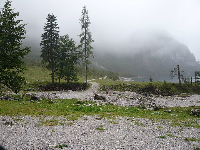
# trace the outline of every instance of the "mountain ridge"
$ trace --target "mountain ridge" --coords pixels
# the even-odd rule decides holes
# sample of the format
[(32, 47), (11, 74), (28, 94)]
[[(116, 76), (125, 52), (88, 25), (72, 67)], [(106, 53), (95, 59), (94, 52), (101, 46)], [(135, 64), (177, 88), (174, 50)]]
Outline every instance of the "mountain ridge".
[[(178, 65), (180, 65), (181, 70), (184, 70), (186, 75), (190, 75), (194, 74), (194, 72), (200, 68), (200, 66), (197, 62), (194, 55), (190, 51), (187, 46), (177, 41), (173, 38), (168, 35), (159, 33), (161, 34), (148, 35), (148, 38), (144, 36), (146, 38), (132, 38), (132, 42), (128, 41), (132, 44), (123, 43), (120, 48), (118, 47), (117, 49), (121, 49), (121, 51), (114, 51), (114, 49), (104, 48), (106, 49), (94, 49), (94, 59), (92, 59), (93, 62), (104, 67), (109, 70), (114, 71), (123, 75), (128, 76), (164, 76), (169, 75), (170, 71)], [(93, 63), (92, 67), (96, 67)]]

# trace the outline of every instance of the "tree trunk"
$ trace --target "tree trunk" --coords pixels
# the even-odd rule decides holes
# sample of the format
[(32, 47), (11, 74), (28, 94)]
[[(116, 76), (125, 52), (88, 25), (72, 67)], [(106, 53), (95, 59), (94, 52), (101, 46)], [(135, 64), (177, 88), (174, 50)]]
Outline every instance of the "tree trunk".
[(178, 74), (179, 84), (180, 89), (181, 88), (181, 84), (180, 73), (180, 69), (178, 64), (177, 66), (178, 70)]
[(54, 84), (54, 68), (52, 64), (52, 84)]
[(88, 72), (87, 68), (88, 70), (87, 65), (87, 51), (86, 47), (87, 49), (86, 40), (87, 42), (86, 35), (86, 27), (85, 30), (85, 58), (86, 72), (86, 89), (87, 87), (87, 70)]
[(63, 72), (63, 68), (64, 64), (62, 62), (61, 67), (61, 69), (59, 78), (59, 82), (60, 84), (61, 77), (63, 73), (61, 72)]
[(87, 62), (85, 68), (86, 66), (85, 70), (86, 68), (86, 87), (87, 85)]

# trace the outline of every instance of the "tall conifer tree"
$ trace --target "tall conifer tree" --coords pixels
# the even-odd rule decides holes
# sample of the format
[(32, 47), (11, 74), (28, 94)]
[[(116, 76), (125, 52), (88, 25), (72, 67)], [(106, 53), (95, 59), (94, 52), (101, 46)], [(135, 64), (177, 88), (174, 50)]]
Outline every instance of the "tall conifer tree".
[(16, 20), (16, 17), (19, 16), (19, 12), (15, 13), (11, 7), (11, 2), (7, 0), (5, 3), (4, 7), (0, 13), (0, 84), (2, 84), (6, 86), (12, 90), (16, 93), (21, 89), (22, 84), (26, 83), (25, 82), (25, 78), (20, 76), (19, 73), (23, 73), (24, 70), (22, 58), (26, 55), (27, 55), (29, 51), (30, 51), (28, 47), (22, 48), (22, 40), (26, 38), (24, 36), (26, 33), (25, 28), (25, 24), (20, 23), (23, 20)]
[(45, 31), (42, 35), (42, 40), (40, 44), (41, 46), (42, 52), (41, 56), (43, 60), (42, 60), (45, 65), (46, 63), (46, 67), (50, 70), (51, 70), (52, 84), (54, 84), (54, 75), (56, 68), (56, 60), (58, 55), (59, 43), (59, 33), (58, 29), (59, 29), (58, 25), (56, 21), (57, 20), (55, 16), (48, 13), (47, 22), (44, 27), (44, 31)]
[(87, 77), (88, 69), (88, 65), (91, 63), (89, 59), (90, 55), (94, 54), (93, 53), (91, 50), (94, 48), (91, 45), (92, 42), (94, 42), (94, 40), (92, 40), (92, 35), (89, 29), (89, 25), (91, 24), (88, 14), (88, 9), (87, 11), (86, 6), (84, 6), (82, 12), (82, 14), (80, 20), (81, 27), (82, 33), (78, 36), (80, 36), (80, 43), (79, 48), (80, 48), (82, 52), (82, 56), (83, 64), (85, 65), (86, 75), (86, 85), (87, 83)]

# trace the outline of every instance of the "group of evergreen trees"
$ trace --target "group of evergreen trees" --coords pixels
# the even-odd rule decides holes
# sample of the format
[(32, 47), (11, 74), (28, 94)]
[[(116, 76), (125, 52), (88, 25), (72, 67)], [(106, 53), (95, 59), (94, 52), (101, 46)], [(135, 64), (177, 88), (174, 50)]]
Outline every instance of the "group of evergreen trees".
[(52, 14), (48, 14), (47, 21), (47, 22), (44, 27), (44, 31), (45, 31), (42, 35), (42, 40), (40, 44), (42, 49), (42, 53), (41, 55), (43, 63), (46, 64), (46, 67), (51, 70), (52, 83), (54, 84), (54, 80), (56, 75), (59, 80), (64, 78), (67, 82), (72, 81), (76, 81), (77, 79), (77, 74), (75, 65), (79, 63), (80, 58), (82, 58), (82, 61), (85, 66), (86, 70), (86, 84), (87, 82), (88, 63), (89, 65), (90, 63), (89, 58), (91, 54), (93, 54), (91, 50), (92, 48), (91, 44), (93, 41), (91, 32), (89, 31), (89, 27), (90, 21), (88, 15), (88, 10), (87, 12), (85, 5), (83, 8), (82, 15), (80, 20), (82, 32), (79, 36), (80, 36), (80, 45), (76, 47), (76, 42), (72, 39), (70, 39), (68, 35), (60, 36), (59, 37), (58, 25), (56, 21), (56, 17)]
[[(85, 66), (86, 70), (86, 83), (87, 81), (88, 64), (90, 64), (89, 57), (93, 54), (91, 50), (92, 48), (91, 44), (93, 41), (91, 32), (89, 31), (89, 27), (90, 21), (88, 16), (88, 12), (84, 6), (82, 11), (82, 15), (80, 19), (81, 26), (82, 32), (79, 36), (80, 36), (80, 45), (76, 46), (75, 40), (70, 39), (68, 35), (59, 36), (59, 29), (58, 25), (56, 21), (56, 17), (52, 14), (48, 14), (47, 18), (47, 22), (44, 27), (44, 33), (42, 34), (41, 49), (42, 55), (41, 53), (42, 61), (46, 67), (51, 70), (52, 83), (54, 83), (55, 76), (60, 82), (60, 79), (64, 79), (68, 82), (77, 80), (76, 64), (82, 61)], [(23, 73), (24, 70), (22, 58), (30, 52), (30, 48), (26, 47), (22, 49), (22, 40), (26, 38), (24, 36), (26, 33), (25, 24), (21, 23), (23, 20), (16, 20), (16, 17), (19, 16), (19, 13), (15, 13), (11, 7), (11, 1), (7, 0), (4, 6), (0, 12), (0, 86), (4, 85), (12, 90), (17, 93), (25, 82), (25, 78), (20, 76), (20, 73)]]

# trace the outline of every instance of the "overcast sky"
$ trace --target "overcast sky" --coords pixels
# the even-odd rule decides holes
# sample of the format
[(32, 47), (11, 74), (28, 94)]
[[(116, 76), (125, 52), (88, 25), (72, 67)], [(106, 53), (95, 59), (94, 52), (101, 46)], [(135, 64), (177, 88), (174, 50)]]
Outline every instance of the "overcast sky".
[[(197, 60), (200, 59), (200, 0), (97, 0), (27, 0), (12, 0), (12, 8), (15, 8), (15, 11), (20, 13), (18, 19), (22, 19), (24, 23), (29, 23), (26, 27), (27, 31), (27, 37), (33, 37), (36, 41), (40, 42), (43, 29), (48, 13), (52, 13), (56, 16), (60, 29), (60, 35), (68, 34), (78, 42), (80, 38), (76, 35), (79, 35), (81, 31), (79, 21), (81, 15), (81, 11), (84, 5), (86, 5), (89, 12), (90, 22), (91, 20), (90, 30), (92, 33), (95, 47), (99, 45), (105, 44), (114, 46), (129, 40), (137, 31), (158, 30), (169, 33), (173, 38), (186, 45), (195, 56)], [(0, 0), (0, 8), (3, 8), (5, 2), (4, 0)]]

